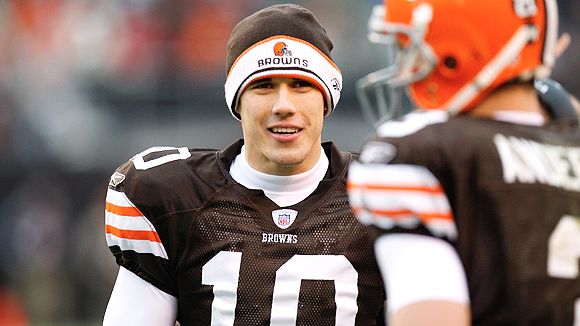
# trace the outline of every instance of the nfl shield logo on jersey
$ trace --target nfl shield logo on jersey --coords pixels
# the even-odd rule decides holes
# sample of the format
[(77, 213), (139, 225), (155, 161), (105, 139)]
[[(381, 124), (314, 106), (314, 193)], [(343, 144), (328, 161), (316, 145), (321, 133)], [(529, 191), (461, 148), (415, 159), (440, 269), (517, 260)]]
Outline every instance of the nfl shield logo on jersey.
[(274, 222), (279, 228), (284, 229), (288, 228), (295, 220), (297, 216), (298, 212), (294, 210), (290, 209), (278, 209), (280, 210), (276, 210), (272, 211), (272, 217)]
[(125, 180), (125, 175), (118, 172), (114, 172), (114, 174), (110, 177), (109, 184), (112, 187), (116, 187), (120, 184)]

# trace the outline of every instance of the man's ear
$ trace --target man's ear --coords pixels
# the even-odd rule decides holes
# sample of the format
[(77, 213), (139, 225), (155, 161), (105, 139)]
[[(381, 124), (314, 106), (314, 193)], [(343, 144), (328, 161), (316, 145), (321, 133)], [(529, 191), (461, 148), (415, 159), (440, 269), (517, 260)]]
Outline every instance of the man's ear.
[(574, 108), (579, 116), (580, 116), (580, 102), (575, 96), (571, 95), (571, 101)]
[(565, 32), (558, 39), (557, 44), (556, 42), (555, 54), (556, 58), (559, 58), (568, 48), (571, 42), (571, 37), (569, 33)]

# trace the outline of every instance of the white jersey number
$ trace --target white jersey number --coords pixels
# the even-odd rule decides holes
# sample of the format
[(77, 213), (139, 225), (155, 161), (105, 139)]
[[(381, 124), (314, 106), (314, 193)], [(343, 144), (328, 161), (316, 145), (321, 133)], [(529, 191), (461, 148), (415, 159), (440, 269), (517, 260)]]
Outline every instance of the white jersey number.
[[(355, 320), (358, 309), (357, 303), (358, 289), (358, 274), (350, 262), (343, 255), (295, 255), (276, 271), (276, 279), (273, 294), (273, 301), (271, 313), (271, 325), (282, 326), (292, 326), (296, 325), (301, 280), (332, 280), (335, 284), (336, 319), (336, 325), (345, 326), (351, 326), (355, 324)], [(228, 326), (234, 324), (238, 284), (242, 254), (238, 252), (231, 252), (221, 251), (204, 265), (202, 271), (202, 284), (213, 286), (214, 299), (212, 303), (212, 309), (211, 326)]]
[[(580, 275), (578, 264), (580, 257), (580, 217), (566, 215), (562, 217), (550, 236), (549, 243), (547, 270), (548, 274), (552, 277), (567, 279), (577, 279)], [(575, 301), (575, 313), (574, 326), (580, 326), (580, 297)]]
[[(167, 163), (178, 160), (188, 159), (191, 155), (187, 147), (180, 147), (180, 148), (165, 146), (158, 146), (156, 147), (152, 147), (142, 152), (137, 154), (131, 159), (134, 165), (137, 170), (146, 170)], [(163, 151), (177, 151), (177, 153), (173, 153), (164, 155), (147, 161), (144, 160), (144, 156), (151, 153), (161, 152)]]

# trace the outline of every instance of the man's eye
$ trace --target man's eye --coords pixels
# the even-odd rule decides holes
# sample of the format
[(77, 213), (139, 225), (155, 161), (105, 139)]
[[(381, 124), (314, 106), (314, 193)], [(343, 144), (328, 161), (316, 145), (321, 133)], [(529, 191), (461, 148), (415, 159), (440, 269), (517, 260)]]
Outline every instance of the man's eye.
[(306, 81), (302, 80), (295, 79), (294, 82), (295, 87), (312, 87), (312, 84)]
[(260, 83), (256, 83), (250, 88), (255, 89), (265, 89), (272, 88), (272, 83), (270, 82), (258, 82)]

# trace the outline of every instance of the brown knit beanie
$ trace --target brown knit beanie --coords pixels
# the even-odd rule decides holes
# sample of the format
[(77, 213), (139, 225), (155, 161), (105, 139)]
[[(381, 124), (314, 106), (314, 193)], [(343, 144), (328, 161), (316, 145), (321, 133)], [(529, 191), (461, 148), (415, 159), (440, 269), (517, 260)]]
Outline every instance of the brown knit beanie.
[(277, 77), (300, 78), (309, 82), (320, 89), (325, 98), (327, 108), (324, 116), (330, 115), (339, 100), (342, 86), (342, 74), (331, 58), (332, 43), (328, 37), (324, 28), (315, 17), (312, 12), (305, 8), (295, 4), (272, 5), (245, 18), (235, 26), (230, 36), (227, 47), (226, 67), (227, 75), (225, 86), (226, 101), (231, 112), (236, 118), (241, 119), (236, 110), (240, 96), (247, 86), (259, 79)]

